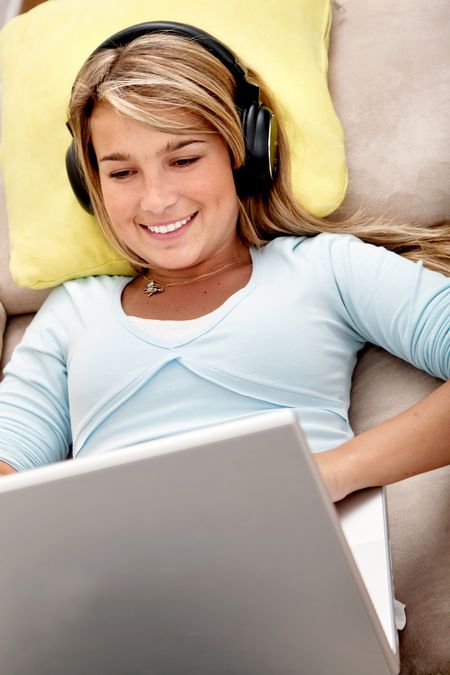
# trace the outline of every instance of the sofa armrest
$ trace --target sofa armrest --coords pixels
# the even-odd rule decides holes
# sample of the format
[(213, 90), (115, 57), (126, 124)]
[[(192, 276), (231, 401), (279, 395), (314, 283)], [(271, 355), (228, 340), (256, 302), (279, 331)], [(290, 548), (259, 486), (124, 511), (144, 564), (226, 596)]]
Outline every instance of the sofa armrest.
[[(445, 675), (450, 672), (450, 574), (450, 532), (449, 528), (450, 498), (450, 466), (387, 486), (389, 523), (395, 593), (397, 598), (406, 605), (407, 626), (399, 635), (401, 666), (400, 675)], [(369, 346), (362, 351), (354, 374), (350, 418), (355, 432), (359, 433), (401, 412), (429, 394), (441, 384), (440, 380), (431, 376), (377, 347)]]
[(5, 312), (5, 327), (3, 333), (2, 346), (0, 364), (0, 381), (3, 376), (3, 369), (10, 359), (14, 349), (21, 339), (26, 328), (34, 316), (34, 313), (23, 314), (11, 317), (8, 319)]
[(399, 636), (401, 667), (401, 675), (445, 675), (450, 673), (450, 540), (449, 532), (450, 496), (450, 465), (443, 468), (402, 481), (387, 488), (387, 498), (394, 581), (396, 597), (406, 604), (407, 625)]
[(0, 301), (0, 358), (1, 358), (3, 354), (4, 336), (6, 325), (7, 317), (6, 312), (3, 306)]

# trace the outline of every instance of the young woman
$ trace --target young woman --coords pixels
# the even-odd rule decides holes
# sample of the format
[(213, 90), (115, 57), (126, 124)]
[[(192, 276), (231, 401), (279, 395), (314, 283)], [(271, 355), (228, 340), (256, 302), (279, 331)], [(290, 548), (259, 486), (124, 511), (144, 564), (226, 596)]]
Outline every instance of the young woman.
[[(282, 127), (275, 138), (274, 104), (254, 72), (247, 78), (203, 40), (174, 31), (146, 31), (135, 39), (107, 43), (96, 50), (80, 72), (71, 95), (69, 121), (89, 199), (105, 236), (136, 268), (136, 277), (92, 277), (71, 281), (53, 291), (16, 349), (0, 391), (0, 469), (4, 474), (64, 459), (72, 442), (74, 457), (99, 453), (154, 438), (282, 407), (295, 408), (332, 497), (336, 501), (355, 489), (390, 483), (450, 462), (448, 410), (450, 391), (448, 383), (403, 414), (355, 438), (347, 420), (351, 380), (358, 352), (366, 342), (375, 343), (445, 381), (450, 372), (450, 285), (447, 277), (450, 245), (450, 227), (444, 224), (433, 228), (319, 220), (308, 215), (295, 201), (290, 188), (288, 148)], [(266, 159), (252, 156), (252, 116), (261, 112), (271, 146)]]

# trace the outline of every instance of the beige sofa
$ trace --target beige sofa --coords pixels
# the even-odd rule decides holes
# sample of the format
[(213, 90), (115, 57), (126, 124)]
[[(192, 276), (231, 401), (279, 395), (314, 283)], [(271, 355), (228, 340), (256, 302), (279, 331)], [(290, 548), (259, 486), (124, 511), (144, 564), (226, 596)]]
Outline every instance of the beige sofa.
[[(344, 127), (349, 171), (349, 188), (343, 207), (352, 211), (363, 205), (371, 215), (389, 214), (401, 219), (414, 219), (424, 225), (450, 218), (450, 5), (447, 0), (340, 0), (334, 4), (334, 23), (331, 36), (329, 80), (335, 106)], [(387, 488), (396, 596), (407, 605), (407, 625), (400, 637), (401, 675), (450, 675), (450, 467), (398, 483)], [(406, 408), (438, 385), (438, 381), (374, 347), (369, 347), (359, 360), (353, 382), (351, 416), (355, 431), (361, 431)]]
[[(344, 126), (350, 173), (349, 192), (342, 208), (352, 210), (363, 205), (372, 215), (388, 213), (403, 219), (415, 218), (424, 224), (450, 216), (450, 89), (447, 77), (450, 60), (450, 5), (447, 0), (342, 0), (334, 5), (334, 21), (330, 50), (330, 84), (338, 113)], [(402, 675), (450, 675), (450, 467), (388, 487), (388, 497), (396, 596), (407, 605), (407, 625), (400, 637)], [(355, 373), (350, 414), (357, 433), (402, 410), (434, 389), (440, 382), (376, 348), (368, 347), (361, 356)], [(19, 289), (8, 273), (8, 240), (7, 215), (1, 198), (0, 223), (0, 331), (1, 369), (8, 360), (12, 349), (48, 292)]]

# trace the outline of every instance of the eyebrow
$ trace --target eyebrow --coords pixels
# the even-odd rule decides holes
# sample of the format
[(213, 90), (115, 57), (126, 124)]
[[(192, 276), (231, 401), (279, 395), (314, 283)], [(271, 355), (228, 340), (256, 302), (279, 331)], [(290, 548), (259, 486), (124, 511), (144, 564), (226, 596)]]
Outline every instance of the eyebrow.
[(183, 148), (190, 144), (199, 143), (205, 143), (205, 140), (195, 139), (186, 139), (178, 141), (169, 141), (163, 149), (159, 154), (163, 154), (173, 152)]
[[(205, 143), (205, 141), (198, 139), (184, 139), (177, 141), (168, 141), (165, 146), (156, 154), (161, 155), (177, 151), (189, 145), (199, 143)], [(99, 162), (112, 161), (128, 161), (131, 159), (130, 155), (117, 152), (112, 153), (102, 157), (98, 160)]]
[(125, 154), (115, 152), (104, 156), (98, 160), (99, 162), (110, 161), (126, 161), (130, 159), (130, 155), (123, 155)]

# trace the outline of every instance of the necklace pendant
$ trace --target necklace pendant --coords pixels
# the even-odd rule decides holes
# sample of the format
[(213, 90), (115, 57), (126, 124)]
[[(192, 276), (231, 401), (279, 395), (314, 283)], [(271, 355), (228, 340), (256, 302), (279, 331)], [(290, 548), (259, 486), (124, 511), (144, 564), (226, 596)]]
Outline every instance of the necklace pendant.
[(151, 296), (157, 293), (162, 293), (165, 289), (164, 285), (154, 280), (150, 280), (147, 284), (145, 288), (144, 293), (150, 297)]

